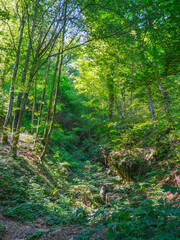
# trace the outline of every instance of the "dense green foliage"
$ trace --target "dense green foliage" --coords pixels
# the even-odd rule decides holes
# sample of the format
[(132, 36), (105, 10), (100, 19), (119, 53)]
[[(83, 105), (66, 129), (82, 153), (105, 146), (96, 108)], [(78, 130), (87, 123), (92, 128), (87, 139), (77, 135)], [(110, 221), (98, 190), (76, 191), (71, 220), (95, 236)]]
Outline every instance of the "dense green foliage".
[[(0, 2), (0, 132), (2, 136), (0, 148), (0, 208), (6, 217), (27, 222), (43, 217), (48, 225), (80, 224), (86, 228), (76, 239), (118, 239), (179, 239), (179, 197), (180, 171), (179, 167), (180, 151), (180, 123), (179, 40), (178, 36), (179, 26), (178, 0), (161, 1), (157, 0), (103, 0), (64, 0), (52, 1), (34, 0), (30, 1), (6, 0)], [(35, 232), (30, 239), (39, 239), (43, 232)], [(0, 223), (0, 238), (4, 228)]]

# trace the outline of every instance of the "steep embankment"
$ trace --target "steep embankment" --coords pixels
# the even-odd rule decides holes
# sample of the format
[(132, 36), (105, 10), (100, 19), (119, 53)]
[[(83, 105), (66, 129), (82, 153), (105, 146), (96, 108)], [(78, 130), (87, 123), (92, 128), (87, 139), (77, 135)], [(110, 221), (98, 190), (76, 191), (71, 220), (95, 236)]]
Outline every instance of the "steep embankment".
[[(0, 227), (1, 239), (7, 240), (18, 239), (65, 239), (74, 239), (73, 237), (79, 235), (78, 239), (131, 239), (135, 237), (139, 239), (177, 239), (178, 235), (179, 227), (178, 197), (179, 173), (178, 169), (171, 170), (155, 169), (145, 173), (137, 168), (137, 173), (142, 175), (133, 180), (129, 180), (128, 177), (122, 180), (118, 171), (114, 166), (122, 159), (125, 163), (129, 155), (128, 151), (111, 152), (108, 158), (109, 162), (107, 168), (103, 167), (104, 155), (100, 159), (102, 163), (89, 161), (89, 159), (80, 160), (74, 159), (71, 155), (64, 151), (57, 151), (56, 156), (49, 155), (44, 163), (40, 163), (37, 153), (41, 149), (41, 145), (34, 142), (33, 138), (28, 135), (21, 135), (19, 151), (19, 156), (16, 160), (9, 155), (10, 146), (0, 146), (0, 198), (1, 204)], [(131, 157), (138, 158), (141, 163), (144, 155), (143, 165), (152, 158), (151, 149), (147, 150), (137, 149), (135, 153), (131, 152)]]
[[(65, 152), (63, 159), (59, 160), (52, 158), (41, 164), (37, 155), (37, 150), (39, 151), (41, 147), (40, 144), (34, 144), (33, 138), (27, 135), (21, 135), (19, 151), (19, 158), (13, 159), (10, 154), (10, 146), (0, 146), (0, 187), (1, 215), (0, 222), (1, 238), (10, 240), (15, 239), (59, 239), (59, 233), (62, 239), (68, 239), (80, 233), (83, 227), (78, 226), (87, 222), (87, 217), (93, 209), (97, 209), (101, 204), (101, 198), (99, 192), (103, 184), (109, 180), (104, 176), (103, 168), (98, 164), (92, 164), (88, 161), (80, 162), (70, 158)], [(61, 227), (56, 227), (58, 224), (67, 226)], [(100, 235), (105, 236), (104, 230)], [(15, 221), (23, 222), (20, 224)], [(83, 209), (87, 211), (86, 213)]]

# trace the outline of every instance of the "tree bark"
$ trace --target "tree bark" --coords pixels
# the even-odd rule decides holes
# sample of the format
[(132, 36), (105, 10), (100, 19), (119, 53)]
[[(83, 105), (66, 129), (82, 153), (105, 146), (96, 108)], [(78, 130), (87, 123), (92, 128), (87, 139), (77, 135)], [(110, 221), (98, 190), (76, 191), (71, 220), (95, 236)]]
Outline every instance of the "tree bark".
[(153, 124), (153, 130), (156, 131), (156, 124), (155, 120), (156, 120), (155, 114), (154, 107), (151, 96), (151, 91), (149, 87), (148, 86), (147, 93), (148, 97), (149, 109), (150, 111)]
[[(57, 99), (58, 99), (59, 87), (61, 77), (63, 62), (63, 53), (61, 55), (60, 66), (59, 64), (58, 78), (56, 88), (54, 103), (53, 111), (52, 116), (50, 127), (46, 138), (44, 139), (45, 141), (45, 145), (42, 154), (40, 158), (42, 162), (44, 161), (46, 154), (49, 142), (49, 141), (52, 131), (54, 123), (55, 115), (56, 111)], [(65, 7), (64, 20), (64, 24), (62, 36), (62, 41), (61, 52), (63, 52), (64, 47), (65, 32), (66, 24), (67, 5), (67, 0), (66, 0)]]
[(37, 48), (35, 58), (34, 56), (34, 61), (31, 68), (30, 73), (27, 89), (24, 95), (23, 103), (21, 109), (20, 114), (19, 112), (19, 117), (17, 121), (16, 127), (13, 132), (12, 152), (14, 157), (16, 157), (17, 153), (17, 145), (19, 140), (20, 130), (24, 114), (26, 105), (28, 98), (31, 86), (31, 84), (35, 75), (34, 73), (35, 73), (37, 61), (38, 60), (39, 46), (42, 38), (42, 34), (40, 34), (39, 41)]
[(19, 64), (20, 53), (22, 41), (23, 39), (23, 33), (25, 24), (24, 11), (23, 12), (23, 13), (21, 25), (19, 39), (17, 50), (16, 56), (16, 60), (14, 68), (13, 73), (11, 84), (10, 92), (9, 105), (7, 114), (5, 120), (3, 128), (3, 133), (2, 140), (3, 144), (7, 144), (8, 140), (8, 138), (7, 131), (8, 131), (7, 127), (9, 123), (10, 118), (12, 113), (14, 97), (14, 85), (16, 80)]
[[(59, 87), (61, 75), (63, 63), (63, 53), (61, 56), (61, 60), (59, 68), (58, 76), (58, 80), (57, 82), (55, 95), (54, 104), (53, 110), (52, 117), (49, 130), (45, 139), (44, 138), (45, 142), (45, 145), (43, 151), (43, 152), (40, 158), (41, 158), (41, 161), (44, 161), (48, 146), (50, 137), (51, 135), (54, 123), (54, 120), (56, 111), (57, 99), (58, 99)], [(62, 46), (64, 44), (63, 42)]]
[(34, 92), (35, 90), (34, 95), (34, 97), (32, 109), (32, 113), (31, 124), (31, 134), (33, 134), (34, 126), (34, 119), (36, 104), (36, 98), (37, 84), (37, 79), (35, 79), (34, 85), (35, 83), (34, 87), (35, 86)]
[[(26, 105), (28, 99), (29, 93), (33, 79), (33, 78), (36, 74), (38, 72), (39, 68), (37, 67), (38, 70), (36, 70), (36, 66), (38, 62), (42, 57), (43, 56), (40, 56), (41, 47), (42, 43), (41, 43), (43, 32), (41, 32), (40, 35), (39, 41), (35, 56), (33, 60), (32, 66), (30, 71), (30, 75), (26, 92), (25, 92), (23, 101), (21, 109), (20, 108), (22, 96), (23, 92), (19, 92), (17, 101), (18, 111), (14, 118), (13, 131), (14, 129), (13, 135), (12, 152), (14, 157), (16, 157), (17, 153), (17, 145), (19, 140), (20, 130), (24, 114)], [(26, 58), (27, 56), (26, 60), (28, 59), (26, 66), (26, 68), (24, 68), (24, 73), (22, 77), (23, 83), (24, 85), (24, 81), (25, 81), (28, 68), (29, 60), (30, 55), (32, 46), (32, 42), (35, 28), (37, 15), (37, 11), (38, 5), (40, 0), (36, 0), (36, 7), (33, 20), (33, 25), (31, 29), (31, 32)], [(51, 48), (46, 59), (49, 57), (53, 49), (55, 43), (55, 39), (51, 45)], [(60, 34), (60, 30), (59, 30), (57, 34)], [(25, 79), (24, 77), (25, 75)]]
[(49, 102), (47, 114), (45, 128), (44, 130), (43, 141), (46, 142), (47, 134), (48, 134), (48, 130), (50, 123), (51, 118), (52, 106), (53, 100), (54, 90), (56, 78), (58, 70), (59, 60), (60, 56), (59, 54), (61, 50), (61, 47), (59, 47), (58, 53), (56, 61), (55, 69), (54, 71), (53, 80), (51, 88), (51, 92)]
[(13, 134), (12, 146), (11, 151), (13, 155), (13, 157), (16, 157), (17, 155), (17, 145), (19, 140), (20, 130), (24, 114), (26, 105), (28, 99), (31, 83), (33, 79), (34, 75), (35, 67), (35, 63), (34, 63), (31, 69), (30, 74), (29, 80), (28, 83), (28, 88), (25, 93), (24, 97), (23, 102), (19, 116), (19, 118), (17, 122), (16, 128), (14, 129)]
[(165, 112), (168, 113), (169, 111), (168, 106), (169, 104), (166, 99), (162, 85), (159, 83), (158, 86), (159, 92), (160, 90), (161, 97), (164, 107)]
[(46, 87), (48, 78), (49, 68), (49, 63), (48, 61), (46, 75), (45, 79), (43, 92), (42, 94), (40, 107), (38, 121), (36, 135), (36, 140), (37, 140), (39, 133), (40, 126), (41, 122), (42, 111), (44, 104), (44, 100), (46, 91)]
[[(26, 56), (24, 67), (23, 73), (21, 81), (22, 86), (24, 86), (28, 69), (30, 56), (32, 44), (33, 39), (34, 35), (36, 20), (37, 19), (38, 5), (40, 0), (36, 0), (35, 8), (34, 13), (33, 21), (31, 30), (30, 39), (29, 39), (27, 51)], [(18, 118), (19, 118), (21, 102), (23, 93), (23, 90), (21, 90), (18, 94), (17, 100), (16, 109), (13, 121), (12, 128), (13, 132), (16, 131), (17, 126), (18, 122)]]

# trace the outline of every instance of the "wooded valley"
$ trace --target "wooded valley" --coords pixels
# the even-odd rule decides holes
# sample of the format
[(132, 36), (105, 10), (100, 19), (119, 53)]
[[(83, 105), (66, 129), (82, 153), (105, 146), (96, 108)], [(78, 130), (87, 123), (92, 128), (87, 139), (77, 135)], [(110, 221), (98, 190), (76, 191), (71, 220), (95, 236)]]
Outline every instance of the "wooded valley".
[(179, 26), (179, 0), (173, 0), (13, 0), (0, 0), (0, 176), (0, 239), (4, 240), (63, 239), (61, 240), (85, 239), (130, 240), (140, 239), (167, 240), (180, 239), (179, 187), (180, 183), (180, 90), (179, 61), (180, 57)]

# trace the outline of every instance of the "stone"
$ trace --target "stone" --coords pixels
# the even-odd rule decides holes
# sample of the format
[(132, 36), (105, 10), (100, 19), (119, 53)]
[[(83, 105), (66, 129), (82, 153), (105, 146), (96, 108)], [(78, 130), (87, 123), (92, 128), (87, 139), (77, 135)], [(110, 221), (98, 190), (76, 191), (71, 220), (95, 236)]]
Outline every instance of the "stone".
[(56, 234), (61, 232), (61, 228), (59, 229), (57, 229), (52, 232), (52, 234)]

